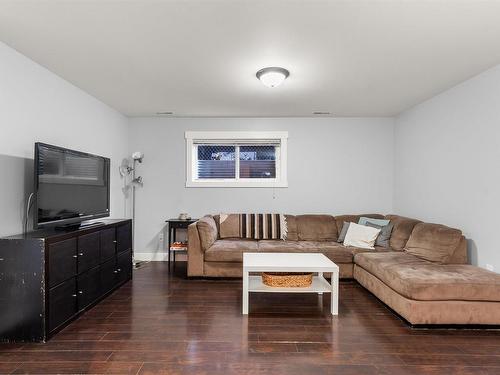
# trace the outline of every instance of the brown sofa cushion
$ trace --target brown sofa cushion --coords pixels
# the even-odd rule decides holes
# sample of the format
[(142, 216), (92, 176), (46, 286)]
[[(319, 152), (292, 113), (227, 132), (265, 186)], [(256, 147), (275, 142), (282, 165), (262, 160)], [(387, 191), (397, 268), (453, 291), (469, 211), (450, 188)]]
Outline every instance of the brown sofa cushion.
[(458, 245), (453, 254), (450, 258), (448, 262), (448, 264), (468, 264), (468, 262), (467, 239), (462, 235), (461, 239)]
[(223, 239), (226, 238), (237, 238), (241, 237), (240, 228), (240, 214), (225, 214), (221, 213), (219, 216), (219, 238)]
[(379, 246), (375, 246), (375, 249), (370, 249), (355, 247), (347, 247), (354, 257), (356, 254), (363, 253), (385, 252), (387, 252), (393, 251), (392, 249), (384, 247)]
[(287, 224), (287, 237), (286, 239), (290, 241), (298, 241), (297, 225), (296, 216), (292, 215), (285, 215), (286, 220)]
[(385, 218), (391, 221), (392, 224), (394, 225), (389, 243), (391, 248), (397, 251), (402, 251), (404, 248), (415, 226), (422, 221), (397, 215), (386, 215)]
[(462, 234), (460, 230), (438, 224), (420, 223), (415, 226), (411, 235), (404, 249), (407, 253), (414, 255), (425, 260), (442, 264), (446, 264), (454, 253), (460, 242), (462, 237)]
[(278, 240), (259, 240), (258, 243), (258, 248), (260, 252), (302, 252), (303, 250), (298, 241), (292, 241), (284, 240), (286, 241)]
[(404, 252), (387, 252), (383, 253), (364, 253), (355, 255), (354, 259), (356, 264), (376, 277), (392, 289), (407, 298), (415, 300), (442, 301), (447, 300), (476, 301), (500, 301), (500, 275), (471, 265), (441, 265), (424, 260)]
[(337, 239), (340, 234), (343, 228), (343, 226), (345, 222), (350, 223), (348, 222), (353, 222), (357, 223), (359, 219), (359, 215), (342, 215), (338, 216), (335, 216), (336, 224), (338, 232), (337, 235)]
[(243, 252), (258, 252), (258, 242), (253, 240), (239, 239), (237, 240), (217, 240), (209, 249), (205, 251), (205, 261), (210, 262), (243, 262)]
[(205, 251), (211, 247), (213, 243), (217, 240), (217, 226), (213, 217), (209, 215), (207, 215), (197, 221), (197, 226), (199, 234), (201, 246), (203, 251)]
[(318, 252), (322, 253), (335, 263), (353, 263), (353, 255), (350, 248), (348, 248), (336, 242), (304, 241), (299, 241), (300, 244), (303, 249), (303, 252)]
[(220, 239), (220, 215), (212, 215), (213, 218), (216, 224), (218, 236), (218, 239)]
[(296, 218), (298, 233), (298, 239), (302, 241), (336, 241), (338, 236), (337, 225), (334, 217), (329, 215), (298, 215)]
[(289, 241), (267, 240), (261, 240), (259, 243), (259, 252), (283, 252), (298, 253), (296, 252), (305, 253), (322, 253), (335, 263), (353, 263), (353, 255), (349, 248), (347, 248), (335, 242), (325, 241)]

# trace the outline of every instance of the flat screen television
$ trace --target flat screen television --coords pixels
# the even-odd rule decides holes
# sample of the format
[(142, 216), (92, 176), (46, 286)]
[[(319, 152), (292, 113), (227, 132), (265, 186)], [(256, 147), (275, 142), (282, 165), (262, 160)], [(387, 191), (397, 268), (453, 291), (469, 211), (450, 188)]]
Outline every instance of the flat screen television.
[(84, 221), (109, 216), (110, 202), (109, 182), (110, 178), (110, 159), (103, 157), (42, 143), (35, 143), (35, 172), (34, 227), (38, 228), (50, 226), (59, 227), (73, 227), (78, 226)]

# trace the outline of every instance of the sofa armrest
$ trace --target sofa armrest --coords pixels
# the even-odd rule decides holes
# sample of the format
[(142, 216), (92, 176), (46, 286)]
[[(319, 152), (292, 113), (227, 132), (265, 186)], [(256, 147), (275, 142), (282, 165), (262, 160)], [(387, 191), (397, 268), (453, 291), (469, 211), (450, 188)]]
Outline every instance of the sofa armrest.
[(203, 276), (204, 253), (202, 249), (200, 239), (196, 222), (188, 225), (188, 276)]

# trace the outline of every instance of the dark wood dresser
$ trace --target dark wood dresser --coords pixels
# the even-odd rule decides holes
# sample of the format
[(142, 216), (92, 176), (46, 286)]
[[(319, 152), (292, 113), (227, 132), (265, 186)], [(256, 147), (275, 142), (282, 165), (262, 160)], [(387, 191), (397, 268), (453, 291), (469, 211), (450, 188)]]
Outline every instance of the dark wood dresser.
[(84, 311), (132, 278), (132, 220), (104, 220), (101, 225), (66, 232), (47, 229), (30, 232), (24, 235), (16, 235), (0, 239), (0, 341), (45, 341)]

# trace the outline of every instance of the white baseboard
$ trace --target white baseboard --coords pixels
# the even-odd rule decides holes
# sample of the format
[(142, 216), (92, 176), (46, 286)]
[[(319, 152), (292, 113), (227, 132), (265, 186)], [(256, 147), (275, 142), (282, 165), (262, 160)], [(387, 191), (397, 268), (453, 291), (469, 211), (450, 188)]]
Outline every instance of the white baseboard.
[[(135, 252), (134, 255), (134, 259), (140, 261), (168, 261), (168, 253), (164, 252), (148, 252), (150, 253), (142, 252)], [(176, 257), (176, 261), (186, 261), (187, 259), (187, 255), (185, 254), (177, 254)], [(173, 254), (171, 254), (171, 258), (173, 261)]]

